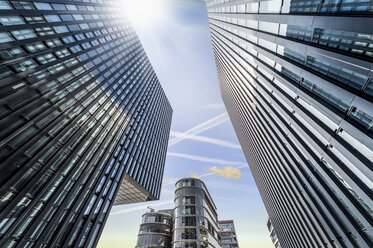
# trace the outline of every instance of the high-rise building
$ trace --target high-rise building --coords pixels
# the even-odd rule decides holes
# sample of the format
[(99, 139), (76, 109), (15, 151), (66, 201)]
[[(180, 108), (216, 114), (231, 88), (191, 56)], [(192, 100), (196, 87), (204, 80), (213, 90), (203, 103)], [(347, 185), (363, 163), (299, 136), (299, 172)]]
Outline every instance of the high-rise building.
[(279, 242), (275, 231), (271, 222), (269, 218), (268, 217), (267, 223), (267, 227), (269, 231), (271, 240), (274, 245), (275, 248), (281, 248), (281, 246)]
[(208, 247), (221, 248), (220, 241), (217, 212), (216, 207), (203, 181), (195, 178), (185, 178), (176, 182), (175, 199), (174, 226), (172, 248), (204, 248)]
[(222, 97), (256, 182), (272, 223), (282, 247), (373, 247), (373, 107), (373, 23), (371, 18), (373, 10), (371, 1), (314, 1), (294, 0), (246, 1), (206, 0), (210, 27)]
[(232, 220), (219, 220), (218, 223), (219, 227), (219, 231), (221, 240), (221, 244), (222, 248), (238, 248), (238, 242), (234, 224), (234, 221)]
[(95, 247), (112, 205), (157, 199), (159, 197), (172, 113), (172, 109), (145, 53), (133, 29), (126, 18), (107, 0), (80, 0), (26, 1), (0, 0), (0, 7), (0, 127), (0, 247)]
[(171, 248), (172, 237), (173, 225), (173, 215), (168, 213), (173, 213), (173, 209), (167, 210), (161, 210), (157, 212), (151, 211), (143, 214), (137, 241), (136, 248), (149, 248), (153, 247), (160, 248)]

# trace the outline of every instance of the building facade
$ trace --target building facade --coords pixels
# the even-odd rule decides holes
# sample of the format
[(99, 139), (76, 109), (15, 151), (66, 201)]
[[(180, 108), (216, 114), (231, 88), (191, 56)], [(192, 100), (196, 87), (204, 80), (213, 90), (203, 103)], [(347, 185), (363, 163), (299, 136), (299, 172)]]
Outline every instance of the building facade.
[(158, 199), (161, 185), (172, 113), (172, 109), (145, 53), (133, 29), (126, 18), (111, 5), (111, 1), (95, 0), (12, 1), (0, 0), (0, 95), (0, 247), (95, 247), (112, 205)]
[(271, 240), (274, 245), (275, 248), (281, 248), (281, 246), (279, 242), (275, 231), (271, 222), (269, 218), (268, 219), (267, 224), (268, 232), (269, 230)]
[(140, 226), (140, 228), (137, 241), (136, 248), (171, 248), (172, 237), (173, 223), (173, 216), (167, 213), (167, 211), (161, 210), (157, 212), (152, 211), (145, 213), (142, 217), (142, 223)]
[(221, 248), (218, 224), (218, 218), (215, 205), (203, 181), (195, 178), (185, 178), (176, 182), (175, 199), (174, 224), (172, 248), (205, 248), (209, 247), (214, 248)]
[(219, 220), (218, 223), (219, 227), (219, 231), (221, 240), (221, 244), (222, 248), (238, 248), (238, 242), (234, 224), (234, 221), (232, 220)]
[(222, 96), (237, 135), (257, 184), (268, 213), (282, 247), (373, 247), (373, 193), (373, 80), (373, 39), (372, 4), (368, 1), (312, 1), (294, 0), (248, 1), (206, 0), (212, 40)]

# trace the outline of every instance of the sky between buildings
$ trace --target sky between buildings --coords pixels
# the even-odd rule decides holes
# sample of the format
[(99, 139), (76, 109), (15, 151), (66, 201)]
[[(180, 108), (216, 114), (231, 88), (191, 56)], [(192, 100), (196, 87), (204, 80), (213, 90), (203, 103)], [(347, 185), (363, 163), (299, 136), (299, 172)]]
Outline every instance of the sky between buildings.
[[(160, 201), (125, 205), (113, 207), (101, 237), (98, 247), (103, 248), (130, 248), (135, 247), (142, 214), (147, 211), (146, 207), (151, 206), (156, 209), (173, 208), (174, 182), (182, 177), (199, 176), (206, 184), (218, 209), (219, 220), (234, 219), (240, 248), (268, 248), (272, 246), (266, 226), (267, 215), (253, 178), (245, 159), (221, 99), (209, 30), (206, 9), (203, 1), (195, 0), (129, 0), (130, 17), (142, 44), (169, 99), (174, 111), (169, 146)], [(179, 135), (189, 130), (189, 134), (183, 140)]]

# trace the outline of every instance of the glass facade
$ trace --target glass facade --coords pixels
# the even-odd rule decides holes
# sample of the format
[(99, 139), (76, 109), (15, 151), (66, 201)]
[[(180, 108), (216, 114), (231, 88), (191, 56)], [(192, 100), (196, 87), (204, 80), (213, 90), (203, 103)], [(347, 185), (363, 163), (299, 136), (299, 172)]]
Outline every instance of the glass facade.
[(30, 1), (0, 0), (0, 196), (0, 247), (95, 247), (111, 207), (115, 201), (119, 204), (157, 199), (159, 197), (172, 113), (172, 109), (135, 33), (128, 21), (109, 0), (74, 0)]
[(173, 223), (173, 216), (163, 212), (148, 212), (143, 215), (142, 219), (142, 223), (140, 226), (140, 228), (137, 241), (136, 248), (171, 248), (172, 235)]
[(176, 182), (174, 221), (174, 226), (172, 246), (174, 248), (207, 248), (205, 247), (221, 248), (220, 243), (220, 238), (217, 217), (216, 207), (205, 185), (201, 180), (193, 178), (185, 178)]
[(310, 1), (296, 0), (248, 1), (206, 0), (212, 40), (223, 99), (257, 184), (272, 223), (282, 247), (373, 247), (373, 103), (373, 52), (372, 1)]
[(220, 220), (218, 223), (219, 227), (219, 231), (221, 239), (221, 242), (222, 248), (236, 248), (240, 247), (238, 245), (237, 237), (233, 220)]

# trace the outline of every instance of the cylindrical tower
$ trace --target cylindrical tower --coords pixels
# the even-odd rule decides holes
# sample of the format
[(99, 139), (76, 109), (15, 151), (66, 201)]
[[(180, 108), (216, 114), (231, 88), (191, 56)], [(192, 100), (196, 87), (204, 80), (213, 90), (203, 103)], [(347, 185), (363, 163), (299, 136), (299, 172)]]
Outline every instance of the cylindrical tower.
[(171, 215), (163, 212), (148, 212), (142, 215), (142, 223), (140, 226), (137, 242), (136, 248), (148, 248), (152, 247), (163, 248), (171, 248), (172, 235), (173, 219)]
[(174, 226), (172, 248), (202, 248), (209, 247), (220, 248), (220, 240), (218, 232), (217, 216), (216, 207), (203, 181), (195, 178), (187, 178), (179, 180), (176, 184), (175, 199)]

